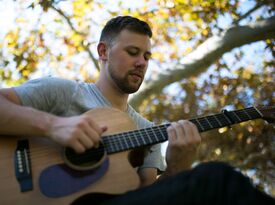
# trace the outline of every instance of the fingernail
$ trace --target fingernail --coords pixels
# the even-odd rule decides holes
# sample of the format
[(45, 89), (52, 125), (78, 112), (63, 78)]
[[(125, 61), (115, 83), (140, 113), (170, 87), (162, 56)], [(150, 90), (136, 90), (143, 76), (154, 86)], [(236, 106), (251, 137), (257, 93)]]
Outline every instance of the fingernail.
[(107, 126), (102, 126), (104, 127), (101, 127), (102, 132), (105, 132), (107, 130)]

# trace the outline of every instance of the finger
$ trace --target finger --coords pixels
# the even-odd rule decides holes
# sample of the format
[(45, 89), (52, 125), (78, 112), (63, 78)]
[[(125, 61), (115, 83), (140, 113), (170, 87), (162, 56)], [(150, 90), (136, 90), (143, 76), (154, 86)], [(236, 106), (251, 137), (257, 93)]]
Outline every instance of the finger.
[[(89, 124), (86, 124), (84, 131), (85, 133), (90, 139), (93, 143), (93, 146), (97, 148), (99, 145), (99, 141), (100, 143), (101, 137), (100, 139), (101, 134), (107, 130), (107, 126), (101, 126), (101, 127), (96, 123), (88, 116), (85, 117), (87, 117), (86, 119), (88, 123)], [(88, 148), (91, 148), (89, 144), (86, 145), (90, 147)], [(85, 140), (84, 138), (83, 140)]]
[(201, 141), (201, 137), (197, 127), (195, 124), (189, 121), (191, 128), (192, 126), (192, 131), (194, 138), (197, 143), (200, 143)]
[(95, 123), (93, 119), (89, 118), (88, 119), (89, 124), (93, 129), (94, 131), (100, 135), (104, 132), (102, 131), (105, 131), (106, 127), (105, 129), (106, 126), (100, 127), (96, 122)]
[(79, 135), (78, 136), (78, 140), (81, 144), (81, 145), (85, 147), (85, 149), (89, 149), (93, 147), (95, 144), (95, 143), (91, 137), (87, 135), (85, 130), (84, 132)]
[(79, 141), (75, 141), (71, 147), (73, 148), (75, 152), (80, 154), (81, 153), (85, 152), (85, 148)]
[(188, 144), (192, 142), (193, 138), (193, 132), (192, 130), (193, 128), (189, 122), (190, 121), (184, 120), (180, 120), (179, 122), (182, 126), (183, 131), (184, 129), (185, 137), (184, 135), (185, 139), (185, 143)]
[(184, 129), (186, 134), (186, 144), (193, 145), (191, 146), (196, 145), (200, 142), (200, 136), (196, 126), (191, 122), (189, 121), (185, 121), (183, 124)]
[(174, 143), (172, 142), (176, 141), (176, 133), (172, 126), (170, 126), (167, 128), (168, 138), (169, 143)]
[(176, 132), (177, 139), (179, 143), (185, 143), (186, 133), (184, 128), (183, 125), (186, 122), (183, 120), (178, 121), (180, 122), (176, 122), (172, 123), (172, 125), (174, 128)]
[(99, 134), (92, 128), (91, 127), (87, 127), (85, 130), (85, 133), (88, 138), (93, 142), (93, 146), (97, 148), (99, 145), (100, 139), (101, 139)]

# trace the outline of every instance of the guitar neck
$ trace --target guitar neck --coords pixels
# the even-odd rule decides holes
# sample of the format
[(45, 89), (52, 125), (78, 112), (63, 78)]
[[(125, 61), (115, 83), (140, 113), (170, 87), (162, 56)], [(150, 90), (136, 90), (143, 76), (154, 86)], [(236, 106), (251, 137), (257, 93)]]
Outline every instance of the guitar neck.
[[(166, 141), (168, 137), (166, 130), (170, 123), (132, 131), (131, 131), (113, 135), (103, 137), (103, 143), (108, 154), (114, 153), (132, 149), (148, 145), (150, 145)], [(260, 111), (254, 107), (247, 108), (233, 111), (226, 111), (222, 113), (192, 119), (188, 120), (195, 124), (200, 132), (202, 132), (210, 130), (224, 127), (239, 123), (250, 120), (261, 118), (263, 117)]]

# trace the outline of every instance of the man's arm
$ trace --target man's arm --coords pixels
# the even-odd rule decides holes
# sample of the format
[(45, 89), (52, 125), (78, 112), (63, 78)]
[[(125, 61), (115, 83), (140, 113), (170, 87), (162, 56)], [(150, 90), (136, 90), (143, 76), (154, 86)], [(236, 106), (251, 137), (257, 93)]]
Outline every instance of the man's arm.
[(7, 89), (0, 89), (0, 111), (1, 115), (0, 122), (0, 135), (18, 135), (37, 136), (48, 137), (62, 145), (72, 147), (75, 151), (80, 153), (85, 151), (85, 150), (94, 146), (98, 146), (101, 134), (106, 130), (106, 127), (101, 128), (90, 118), (87, 116), (78, 116), (66, 118), (57, 116), (28, 107), (22, 106), (19, 98), (12, 87)]
[(138, 173), (140, 180), (140, 187), (142, 187), (147, 186), (152, 184), (156, 181), (157, 177), (157, 169), (155, 168), (143, 168), (138, 171)]
[[(196, 126), (192, 122), (184, 120), (179, 120), (181, 121), (171, 123), (171, 126), (167, 127), (168, 137), (168, 146), (166, 152), (166, 159), (167, 167), (164, 172), (158, 179), (162, 179), (176, 174), (186, 170), (191, 169), (191, 166), (196, 158), (197, 149), (201, 141), (201, 137)], [(151, 168), (144, 168), (139, 171), (139, 175), (141, 182), (141, 187), (149, 185), (155, 182), (157, 179), (157, 169)]]
[(25, 107), (21, 106), (20, 100), (15, 92), (12, 88), (6, 89), (0, 89), (0, 111), (1, 115), (0, 122), (0, 133), (3, 135), (15, 135), (19, 134), (32, 135), (46, 136), (46, 133), (50, 126), (50, 122), (54, 120), (55, 116), (39, 111), (29, 107)]
[(192, 122), (185, 120), (181, 120), (170, 124), (172, 125), (167, 128), (168, 136), (168, 146), (166, 152), (166, 159), (167, 167), (165, 171), (161, 176), (160, 179), (169, 176), (174, 175), (182, 171), (186, 170), (191, 169), (191, 166), (196, 158), (197, 152), (198, 147), (201, 141), (201, 137), (196, 126)]

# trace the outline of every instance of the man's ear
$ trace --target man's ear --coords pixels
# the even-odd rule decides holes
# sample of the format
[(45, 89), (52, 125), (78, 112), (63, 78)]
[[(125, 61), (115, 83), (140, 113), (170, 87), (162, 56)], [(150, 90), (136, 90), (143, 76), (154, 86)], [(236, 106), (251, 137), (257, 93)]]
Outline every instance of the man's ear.
[(99, 57), (99, 59), (104, 61), (107, 60), (107, 47), (106, 43), (102, 42), (99, 42), (98, 46), (97, 44), (97, 50)]

